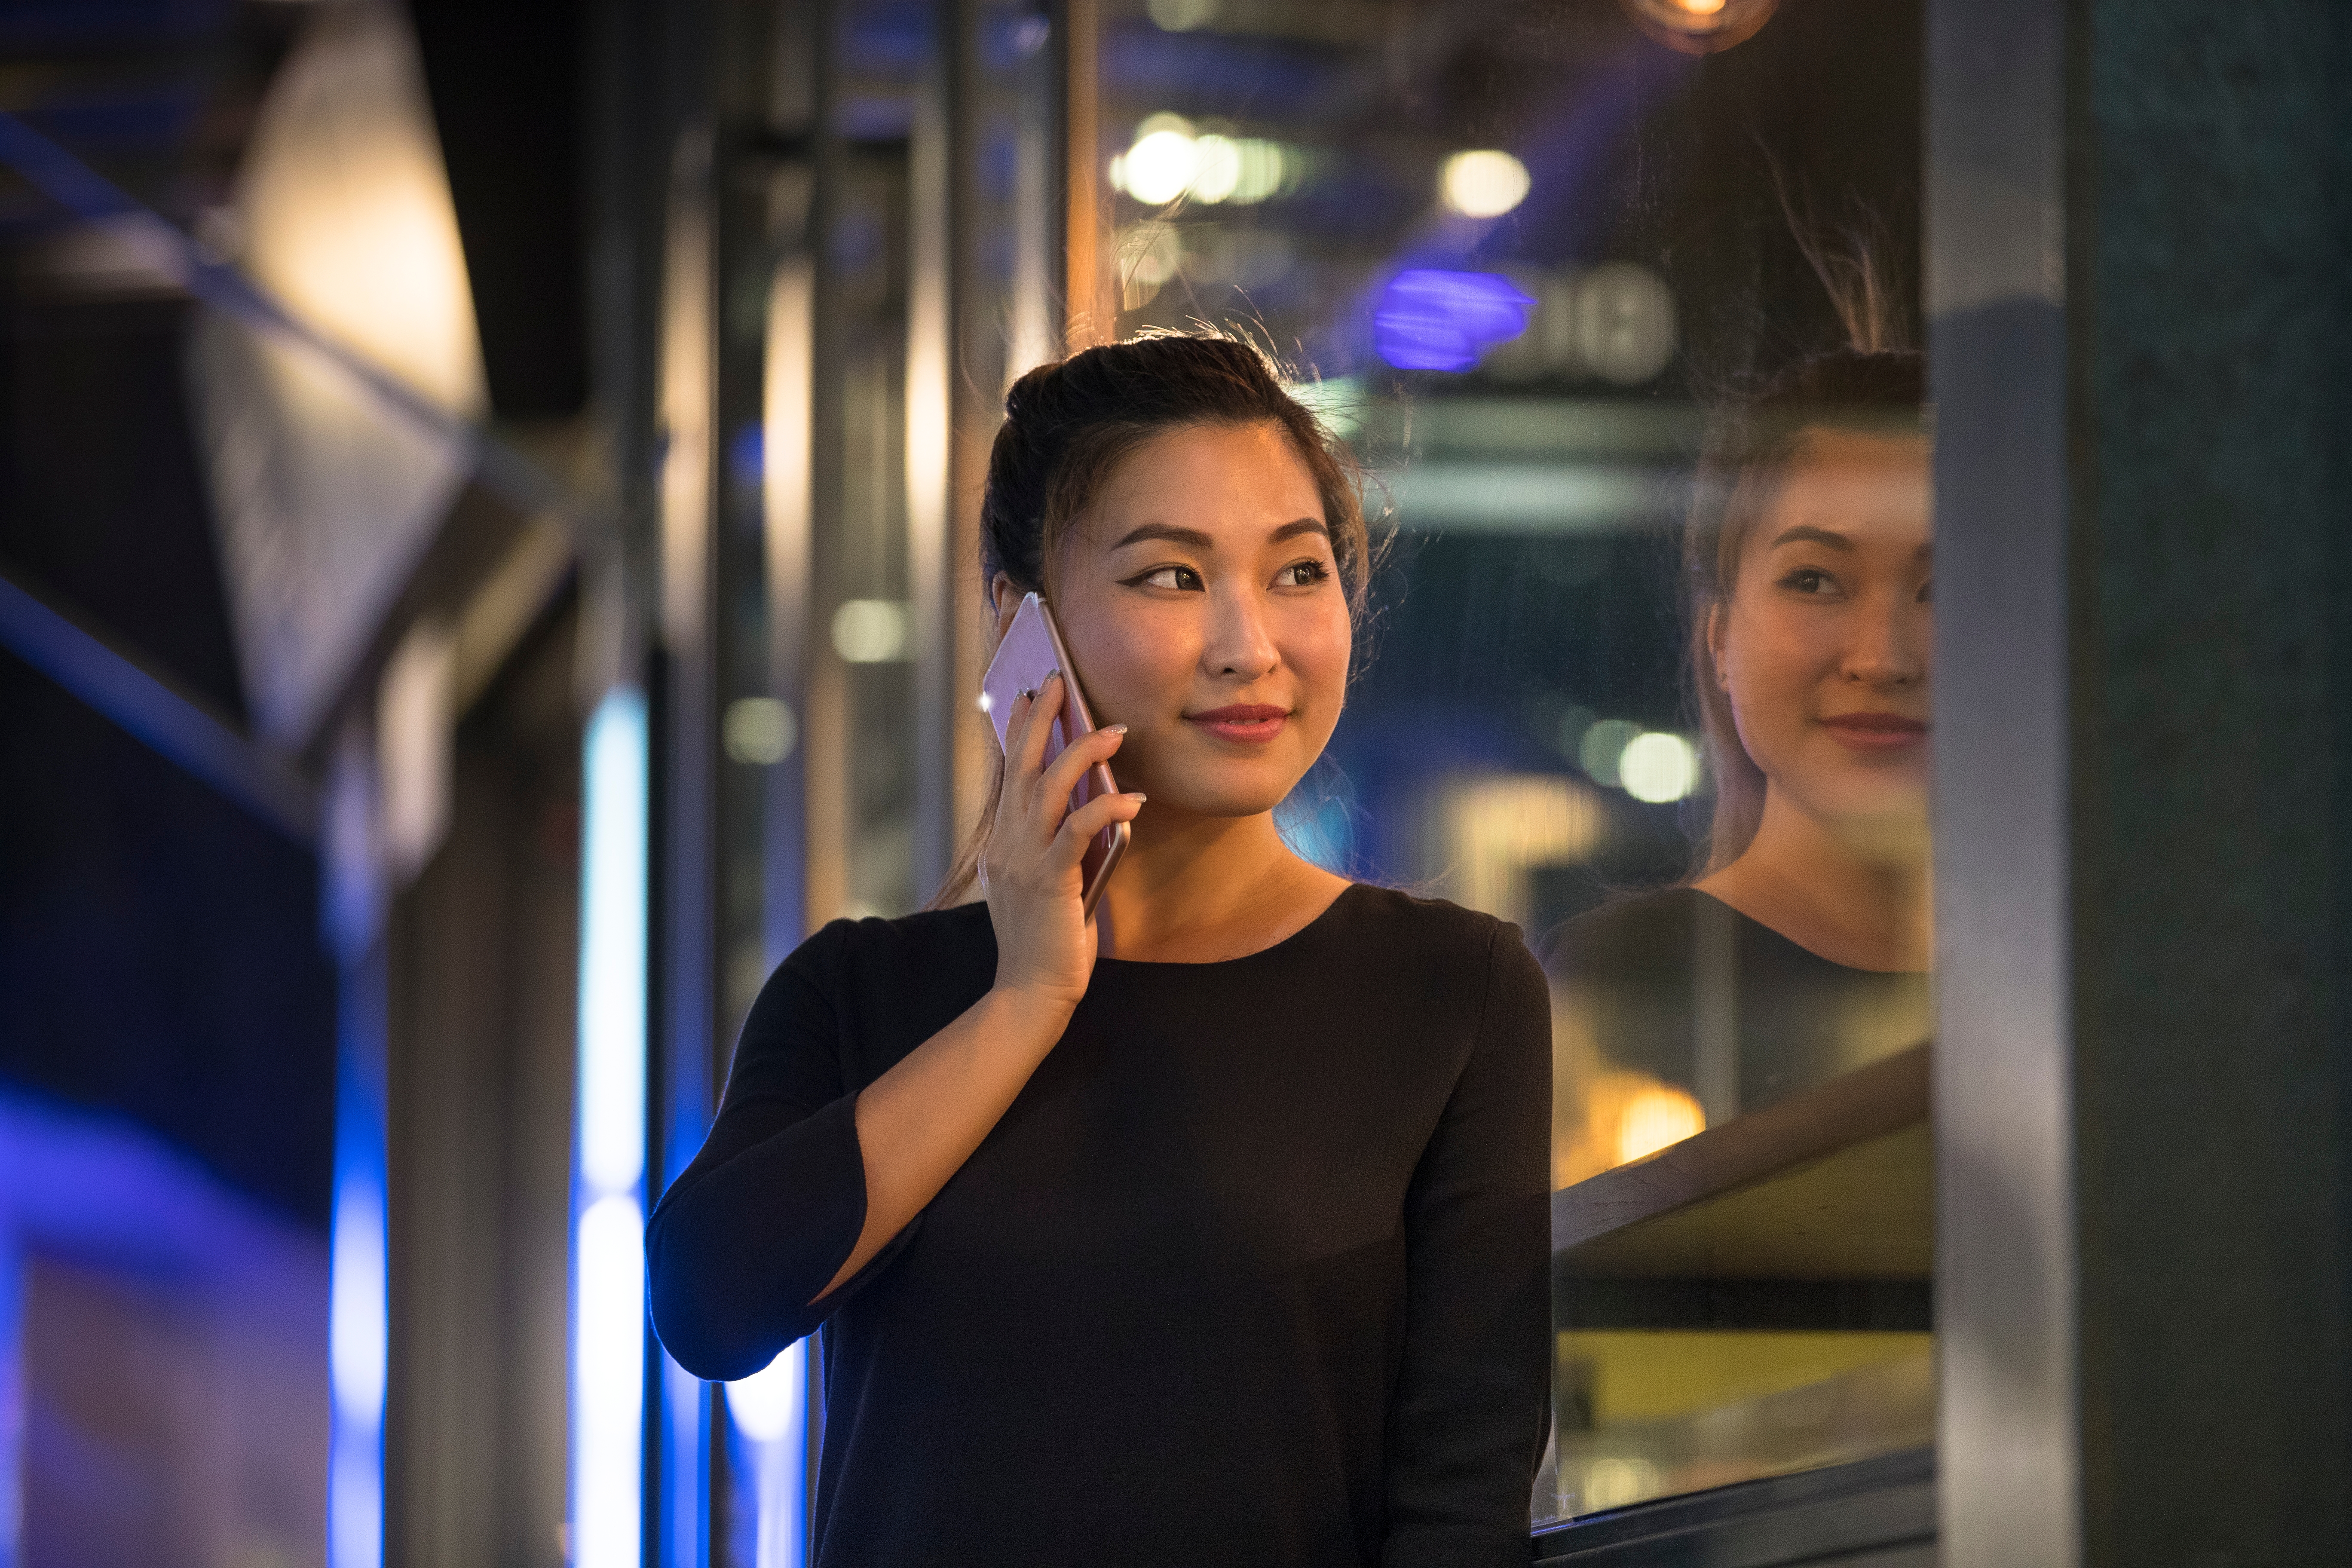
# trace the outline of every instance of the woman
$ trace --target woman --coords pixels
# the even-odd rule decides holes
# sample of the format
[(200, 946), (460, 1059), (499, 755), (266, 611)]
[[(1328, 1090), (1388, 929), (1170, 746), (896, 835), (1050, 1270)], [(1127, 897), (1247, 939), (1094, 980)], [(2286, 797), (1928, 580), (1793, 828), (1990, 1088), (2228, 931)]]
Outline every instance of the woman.
[[(1049, 599), (1100, 731), (1039, 766), (1058, 680), (1017, 705), (980, 864), (985, 903), (826, 927), (783, 963), (752, 1007), (709, 1141), (656, 1209), (649, 1236), (655, 1323), (674, 1357), (702, 1377), (743, 1377), (821, 1324), (826, 1418), (814, 1520), (817, 1564), (1496, 1564), (1525, 1562), (1528, 1485), (1543, 1429), (1547, 1378), (1549, 1016), (1543, 977), (1510, 927), (1465, 910), (1342, 880), (1286, 849), (1272, 811), (1319, 756), (1339, 714), (1370, 551), (1342, 455), (1248, 345), (1208, 337), (1170, 337), (1091, 350), (1022, 378), (1009, 396), (983, 498), (983, 567), (1001, 637), (1024, 591)], [(1133, 835), (1092, 923), (1080, 916), (1080, 852), (1089, 836), (1119, 820)], [(1066, 810), (1080, 770), (1101, 761), (1130, 792)]]
[[(1612, 1124), (1639, 1106), (1666, 1138), (1752, 1108), (1927, 1037), (1930, 948), (1927, 833), (1932, 560), (1922, 360), (1909, 352), (1844, 350), (1807, 361), (1717, 422), (1687, 540), (1692, 677), (1716, 792), (1712, 826), (1694, 880), (1666, 891), (1622, 900), (1570, 922), (1551, 941), (1549, 967), (1563, 987), (1562, 1049), (1580, 1060), (1563, 1077), (1562, 1180), (1570, 1182), (1656, 1145)], [(1686, 1120), (1657, 1115), (1658, 1080), (1685, 1086), (1698, 1103)]]

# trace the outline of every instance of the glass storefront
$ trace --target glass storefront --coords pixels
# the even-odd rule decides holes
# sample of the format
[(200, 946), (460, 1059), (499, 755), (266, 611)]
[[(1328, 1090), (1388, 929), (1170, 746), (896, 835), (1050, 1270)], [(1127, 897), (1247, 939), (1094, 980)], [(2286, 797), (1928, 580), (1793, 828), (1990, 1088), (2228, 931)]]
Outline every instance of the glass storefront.
[[(1927, 461), (1918, 359), (1921, 12), (1910, 4), (1304, 5), (1253, 0), (1156, 0), (1107, 8), (1101, 23), (1097, 153), (1109, 199), (1103, 299), (1119, 335), (1204, 323), (1253, 337), (1283, 360), (1356, 445), (1393, 530), (1358, 683), (1328, 761), (1293, 808), (1295, 841), (1331, 867), (1479, 907), (1517, 922), (1555, 975), (1556, 1425), (1531, 1513), (1538, 1526), (1654, 1497), (1929, 1444), (1934, 1430), (1924, 940), (1855, 942), (1819, 909), (1848, 884), (1774, 897), (1723, 877), (1768, 790), (1806, 832), (1844, 835), (1837, 872), (1880, 879), (1847, 922), (1925, 910), (1924, 735), (1894, 722), (1926, 720)], [(1730, 622), (1723, 664), (1842, 656), (1839, 673), (1765, 668), (1707, 711), (1709, 611)], [(1820, 766), (1788, 732), (1836, 709), (1885, 725)], [(1728, 572), (1709, 569), (1726, 528), (1748, 534)], [(1900, 645), (1820, 649), (1830, 621), (1856, 637)], [(1778, 543), (1791, 525), (1829, 536)], [(1809, 361), (1817, 386), (1785, 384)]]

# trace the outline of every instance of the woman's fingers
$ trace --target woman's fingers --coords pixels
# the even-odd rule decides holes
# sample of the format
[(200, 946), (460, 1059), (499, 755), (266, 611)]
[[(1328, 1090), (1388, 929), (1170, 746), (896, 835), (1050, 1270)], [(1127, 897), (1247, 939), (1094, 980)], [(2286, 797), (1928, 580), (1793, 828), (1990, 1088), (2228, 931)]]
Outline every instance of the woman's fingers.
[(1126, 731), (1125, 725), (1116, 725), (1089, 732), (1064, 751), (1042, 773), (1034, 788), (1037, 804), (1050, 811), (1056, 802), (1066, 802), (1090, 769), (1108, 761), (1121, 746)]
[(1008, 752), (1009, 783), (1024, 791), (1033, 784), (1044, 763), (1045, 750), (1051, 734), (1054, 720), (1062, 710), (1062, 679), (1057, 671), (1049, 674), (1037, 689), (1025, 695), (1026, 710), (1020, 714), (1020, 732)]
[(1116, 823), (1134, 821), (1143, 806), (1147, 796), (1138, 791), (1096, 797), (1066, 816), (1055, 836), (1052, 851), (1054, 859), (1065, 868), (1078, 863), (1094, 837)]

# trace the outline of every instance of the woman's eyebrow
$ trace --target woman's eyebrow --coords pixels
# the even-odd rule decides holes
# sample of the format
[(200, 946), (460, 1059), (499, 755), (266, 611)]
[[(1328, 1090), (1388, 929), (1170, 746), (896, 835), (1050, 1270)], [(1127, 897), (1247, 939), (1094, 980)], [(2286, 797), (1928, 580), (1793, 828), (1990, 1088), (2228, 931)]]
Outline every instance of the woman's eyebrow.
[(1770, 548), (1796, 542), (1811, 542), (1840, 551), (1850, 551), (1853, 548), (1852, 541), (1846, 536), (1828, 530), (1810, 525), (1797, 525), (1787, 530), (1772, 541)]
[(1328, 539), (1330, 531), (1322, 519), (1304, 517), (1277, 528), (1270, 536), (1270, 542), (1279, 542), (1305, 533), (1318, 533)]
[(1149, 540), (1162, 540), (1205, 552), (1213, 550), (1213, 542), (1208, 534), (1200, 531), (1160, 523), (1146, 523), (1133, 530), (1117, 541), (1110, 548), (1117, 550)]

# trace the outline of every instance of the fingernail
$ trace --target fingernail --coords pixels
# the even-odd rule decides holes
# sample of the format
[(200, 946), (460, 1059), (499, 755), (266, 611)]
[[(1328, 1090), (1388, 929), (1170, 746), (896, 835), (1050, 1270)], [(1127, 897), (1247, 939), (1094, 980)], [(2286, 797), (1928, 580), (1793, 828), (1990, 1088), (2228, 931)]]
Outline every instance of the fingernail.
[(1148, 800), (1148, 796), (1142, 792), (1127, 792), (1127, 797), (1140, 804)]
[(1105, 733), (1123, 735), (1128, 731), (1128, 726), (1123, 723), (1118, 723), (1103, 727)]

